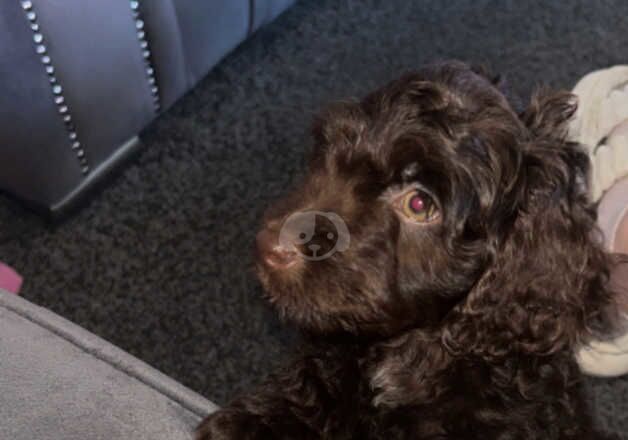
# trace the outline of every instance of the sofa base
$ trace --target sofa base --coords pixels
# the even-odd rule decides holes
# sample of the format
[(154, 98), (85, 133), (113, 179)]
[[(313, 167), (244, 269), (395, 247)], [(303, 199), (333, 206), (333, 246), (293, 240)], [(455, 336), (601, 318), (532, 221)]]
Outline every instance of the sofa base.
[(102, 184), (115, 174), (122, 168), (120, 164), (126, 162), (133, 157), (141, 149), (142, 144), (138, 136), (134, 136), (117, 149), (110, 157), (91, 172), (75, 189), (62, 199), (45, 210), (45, 215), (50, 219), (54, 221), (59, 221), (78, 209), (86, 202), (90, 195), (102, 188)]
[(17, 203), (27, 208), (48, 220), (52, 222), (59, 222), (78, 210), (87, 203), (91, 195), (103, 189), (108, 181), (123, 170), (123, 164), (129, 162), (141, 149), (143, 145), (138, 136), (134, 136), (117, 149), (106, 161), (90, 172), (88, 176), (69, 193), (59, 201), (49, 206), (30, 200), (25, 199), (15, 194), (6, 191), (5, 195), (12, 199)]

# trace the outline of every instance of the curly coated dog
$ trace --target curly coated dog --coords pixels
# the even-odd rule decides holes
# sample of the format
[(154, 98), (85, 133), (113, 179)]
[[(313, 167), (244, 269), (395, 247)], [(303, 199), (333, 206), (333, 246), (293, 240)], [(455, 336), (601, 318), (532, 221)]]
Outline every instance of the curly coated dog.
[(479, 439), (606, 439), (595, 430), (582, 392), (581, 374), (574, 359), (573, 350), (593, 337), (612, 333), (615, 306), (607, 278), (614, 260), (602, 248), (587, 188), (589, 159), (579, 146), (566, 140), (566, 125), (576, 108), (570, 93), (536, 93), (526, 109), (518, 113), (484, 72), (458, 62), (444, 62), (402, 77), (362, 99), (334, 104), (315, 121), (313, 132), (315, 143), (309, 168), (302, 183), (267, 213), (257, 240), (259, 277), (269, 299), (281, 316), (304, 332), (307, 342), (296, 359), (260, 386), (202, 421), (196, 438), (213, 440), (292, 439)]

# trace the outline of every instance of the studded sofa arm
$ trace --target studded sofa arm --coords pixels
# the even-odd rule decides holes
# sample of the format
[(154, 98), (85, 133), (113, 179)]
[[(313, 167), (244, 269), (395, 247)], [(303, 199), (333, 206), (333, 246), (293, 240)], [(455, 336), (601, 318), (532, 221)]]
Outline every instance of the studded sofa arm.
[(59, 213), (77, 200), (121, 160), (138, 147), (137, 134), (162, 111), (169, 107), (227, 53), (260, 26), (271, 20), (295, 0), (116, 0), (7, 0), (0, 10), (0, 189), (46, 212)]

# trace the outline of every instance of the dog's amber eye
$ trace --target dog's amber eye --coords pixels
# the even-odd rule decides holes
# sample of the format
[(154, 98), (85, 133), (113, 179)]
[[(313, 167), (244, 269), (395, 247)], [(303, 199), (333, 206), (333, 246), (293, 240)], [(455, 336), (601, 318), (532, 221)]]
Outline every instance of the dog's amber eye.
[(406, 193), (401, 197), (400, 204), (403, 214), (411, 220), (424, 223), (430, 222), (438, 218), (439, 213), (436, 204), (430, 195), (418, 189), (416, 189)]

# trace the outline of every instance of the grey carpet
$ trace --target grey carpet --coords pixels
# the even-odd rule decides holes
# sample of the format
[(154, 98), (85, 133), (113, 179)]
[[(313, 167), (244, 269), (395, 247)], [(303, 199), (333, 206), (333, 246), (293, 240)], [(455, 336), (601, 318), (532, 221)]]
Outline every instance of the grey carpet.
[[(299, 172), (309, 142), (307, 133), (312, 114), (325, 102), (348, 95), (359, 95), (407, 70), (436, 59), (454, 58), (483, 63), (506, 75), (515, 92), (524, 98), (537, 83), (568, 88), (589, 70), (628, 61), (628, 1), (536, 1), (312, 0), (302, 1), (227, 57), (201, 84), (145, 131), (143, 153), (72, 219), (51, 228), (7, 199), (0, 199), (0, 258), (13, 265), (25, 276), (24, 296), (53, 310), (127, 350), (220, 404), (260, 380), (284, 355), (294, 333), (282, 327), (260, 299), (260, 289), (251, 272), (251, 249), (261, 210), (282, 192)], [(628, 379), (591, 381), (592, 396), (597, 405), (601, 423), (628, 434)]]

